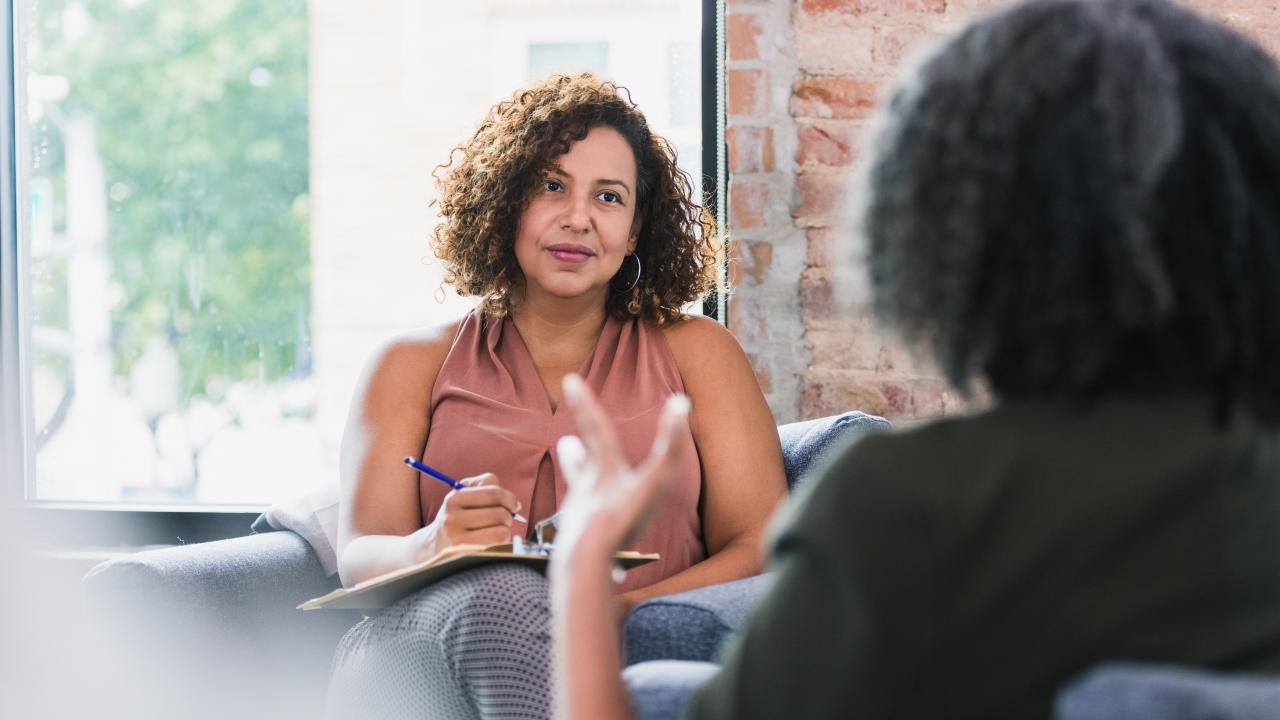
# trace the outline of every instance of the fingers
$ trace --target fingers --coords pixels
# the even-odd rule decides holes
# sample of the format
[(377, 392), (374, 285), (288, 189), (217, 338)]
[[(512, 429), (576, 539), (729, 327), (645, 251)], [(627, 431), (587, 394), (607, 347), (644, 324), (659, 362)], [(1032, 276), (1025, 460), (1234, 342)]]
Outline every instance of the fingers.
[(495, 486), (499, 485), (498, 479), (496, 475), (492, 473), (482, 473), (482, 474), (461, 479), (460, 483), (469, 487), (491, 486)]
[(480, 530), (492, 527), (499, 527), (510, 528), (513, 520), (510, 512), (501, 507), (480, 508), (468, 509), (455, 516), (464, 531)]
[(577, 375), (571, 374), (565, 377), (563, 381), (564, 396), (572, 412), (583, 443), (591, 457), (596, 461), (601, 479), (612, 479), (618, 469), (625, 466), (624, 456), (613, 425), (605, 412), (583, 381)]
[(594, 483), (594, 474), (589, 471), (586, 450), (582, 442), (577, 436), (562, 436), (557, 442), (556, 449), (558, 459), (567, 483), (571, 488), (586, 487)]
[(450, 544), (477, 544), (488, 545), (509, 542), (512, 535), (511, 527), (513, 522), (510, 512), (503, 506), (486, 506), (484, 507), (461, 507), (445, 508), (442, 522)]
[(512, 535), (509, 528), (499, 527), (491, 527), (486, 529), (463, 532), (458, 537), (457, 544), (470, 544), (487, 546), (511, 543)]
[[(567, 376), (564, 383), (565, 397), (573, 413), (582, 437), (564, 436), (557, 443), (557, 453), (567, 481), (574, 486), (589, 486), (600, 480), (610, 481), (621, 477), (621, 472), (627, 465), (611, 422), (590, 391), (576, 376)], [(691, 442), (688, 419), (691, 406), (687, 395), (674, 395), (665, 402), (649, 455), (637, 469), (642, 478), (657, 474), (659, 484), (675, 472)]]
[(522, 504), (510, 491), (500, 486), (495, 475), (487, 473), (483, 475), (466, 478), (460, 481), (468, 487), (450, 492), (446, 497), (445, 504), (452, 508), (477, 508), (495, 506), (500, 506), (512, 513), (519, 512)]

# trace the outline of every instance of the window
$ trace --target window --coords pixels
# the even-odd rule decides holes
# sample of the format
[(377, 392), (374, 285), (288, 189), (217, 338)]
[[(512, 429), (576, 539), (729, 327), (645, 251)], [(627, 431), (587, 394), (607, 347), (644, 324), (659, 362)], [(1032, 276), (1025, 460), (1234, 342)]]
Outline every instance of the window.
[(656, 130), (671, 139), (692, 178), (703, 179), (703, 132), (694, 110), (708, 93), (696, 53), (709, 0), (656, 0), (623, 6), (601, 0), (465, 3), (321, 0), (14, 0), (7, 152), (13, 154), (2, 250), (4, 468), (27, 503), (92, 503), (96, 507), (253, 509), (336, 479), (337, 444), (358, 371), (378, 340), (401, 329), (458, 317), (472, 304), (446, 291), (426, 240), (433, 223), (431, 173), (492, 105), (517, 87), (553, 71), (595, 70), (628, 87)]
[(609, 77), (608, 44), (604, 42), (574, 43), (534, 43), (529, 44), (528, 64), (529, 68), (528, 77), (531, 82), (554, 73), (571, 74), (585, 72), (592, 72), (605, 77)]

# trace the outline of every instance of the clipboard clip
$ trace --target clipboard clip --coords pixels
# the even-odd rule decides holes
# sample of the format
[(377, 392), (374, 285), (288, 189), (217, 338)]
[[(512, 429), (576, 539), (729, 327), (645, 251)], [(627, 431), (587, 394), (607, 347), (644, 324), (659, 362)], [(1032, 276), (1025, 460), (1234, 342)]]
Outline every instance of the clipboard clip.
[(560, 513), (557, 512), (540, 521), (534, 525), (534, 533), (537, 544), (541, 546), (551, 546), (554, 541), (557, 530)]
[(554, 548), (553, 543), (556, 533), (559, 513), (556, 513), (540, 521), (534, 525), (534, 543), (527, 543), (517, 536), (513, 538), (512, 550), (514, 554), (549, 556)]

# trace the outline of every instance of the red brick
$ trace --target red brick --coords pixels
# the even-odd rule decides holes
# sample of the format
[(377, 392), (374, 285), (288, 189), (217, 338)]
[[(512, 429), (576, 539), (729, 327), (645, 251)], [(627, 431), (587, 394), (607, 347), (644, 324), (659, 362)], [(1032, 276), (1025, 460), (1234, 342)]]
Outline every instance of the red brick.
[(901, 9), (909, 12), (916, 12), (936, 14), (943, 14), (947, 9), (947, 0), (906, 0), (902, 2), (898, 0), (867, 0), (866, 5), (870, 9), (890, 11)]
[(862, 14), (870, 12), (901, 13), (943, 13), (946, 9), (946, 0), (802, 0), (801, 7), (802, 12), (813, 14), (834, 12), (852, 14)]
[(841, 313), (827, 272), (815, 269), (809, 269), (802, 273), (800, 281), (799, 292), (802, 311), (806, 325), (816, 322), (820, 322), (840, 318)]
[(923, 378), (915, 380), (911, 383), (911, 402), (910, 409), (913, 417), (917, 419), (943, 417), (961, 408), (960, 397), (953, 391), (948, 382), (941, 378)]
[(764, 278), (771, 266), (773, 257), (773, 245), (767, 241), (747, 242), (749, 251), (748, 256), (751, 260), (749, 271), (755, 285), (763, 284)]
[(768, 76), (765, 71), (756, 69), (730, 69), (728, 73), (728, 87), (727, 91), (728, 113), (732, 115), (762, 115), (767, 112), (770, 104), (771, 96), (768, 84)]
[(1011, 0), (947, 0), (947, 14), (950, 20), (957, 23), (962, 23), (987, 14), (996, 9), (1009, 4)]
[(802, 382), (800, 406), (800, 416), (807, 418), (819, 417), (836, 414), (849, 409), (861, 409), (865, 412), (874, 412), (879, 404), (879, 397), (862, 397), (850, 402), (848, 396), (843, 391), (843, 383), (836, 383), (834, 388), (831, 380), (818, 373), (810, 372)]
[(942, 378), (934, 376), (913, 376), (891, 371), (832, 368), (811, 370), (804, 379), (801, 401), (802, 416), (813, 417), (834, 414), (850, 410), (858, 410), (884, 416), (894, 421), (922, 420), (952, 415), (985, 405), (989, 400), (980, 396), (968, 403)]
[(762, 34), (761, 16), (735, 13), (727, 16), (727, 26), (728, 60), (755, 60), (760, 58), (760, 42)]
[(795, 177), (795, 185), (799, 201), (791, 214), (799, 226), (806, 227), (823, 227), (831, 224), (832, 217), (844, 195), (842, 178), (834, 175), (804, 173)]
[(1269, 13), (1274, 4), (1266, 0), (1261, 1), (1255, 0), (1190, 0), (1186, 4), (1204, 14), (1220, 17), (1245, 13), (1252, 11), (1265, 15)]
[(858, 4), (858, 0), (802, 0), (801, 5), (801, 11), (808, 13), (841, 12), (852, 12), (852, 7)]
[(873, 49), (875, 41), (875, 23), (867, 22), (845, 23), (833, 22), (825, 15), (806, 16), (802, 15), (796, 18), (793, 29), (795, 41), (795, 57), (800, 71), (810, 75), (840, 77), (878, 77), (883, 74), (876, 66), (873, 59)]
[(760, 347), (768, 337), (765, 327), (764, 318), (758, 303), (745, 293), (737, 293), (730, 300), (727, 311), (727, 323), (730, 331), (744, 348)]
[(872, 49), (873, 62), (890, 75), (896, 74), (903, 62), (916, 51), (940, 40), (944, 36), (928, 27), (917, 25), (901, 25), (878, 27)]
[(898, 338), (891, 336), (886, 338), (886, 350), (888, 354), (884, 368), (887, 371), (893, 371), (905, 376), (920, 377), (941, 377), (940, 373), (932, 360), (927, 342), (911, 348), (903, 344)]
[(768, 224), (766, 212), (769, 200), (769, 186), (758, 182), (730, 182), (730, 214), (728, 219), (730, 230), (745, 230), (766, 228)]
[(860, 295), (853, 292), (844, 284), (848, 281), (840, 272), (809, 268), (801, 273), (799, 292), (802, 321), (807, 331), (818, 332), (847, 330), (854, 323), (862, 322), (871, 315), (870, 303)]
[(727, 279), (730, 287), (736, 288), (742, 284), (742, 279), (744, 274), (743, 243), (739, 242), (731, 242), (728, 246)]
[(885, 415), (893, 418), (915, 417), (913, 413), (911, 384), (890, 378), (886, 378), (873, 381), (868, 385), (876, 388), (884, 399), (886, 406)]
[(875, 108), (878, 99), (879, 85), (877, 81), (844, 77), (809, 77), (797, 82), (793, 88), (791, 113), (797, 117), (828, 118), (864, 118), (869, 116)]
[(807, 254), (807, 266), (817, 268), (828, 268), (833, 266), (836, 258), (833, 254), (831, 230), (826, 228), (814, 228), (806, 231)]
[(805, 335), (811, 349), (810, 368), (871, 371), (882, 372), (891, 364), (886, 343), (869, 318), (849, 318), (840, 325), (827, 329), (807, 329)]
[(772, 264), (773, 256), (773, 244), (767, 241), (741, 241), (730, 244), (729, 280), (732, 286), (755, 287), (761, 285)]
[(772, 172), (775, 168), (773, 145), (773, 128), (767, 127), (734, 126), (727, 128), (726, 137), (728, 148), (728, 157), (729, 171), (734, 174), (747, 173)]
[(803, 383), (801, 399), (801, 416), (806, 417), (816, 417), (840, 413), (850, 410), (858, 410), (887, 417), (891, 420), (911, 418), (911, 393), (909, 385), (897, 380), (878, 377), (874, 374), (844, 371), (814, 371), (807, 375)]
[(854, 163), (858, 149), (860, 126), (847, 122), (834, 122), (829, 121), (818, 123), (800, 123), (797, 130), (798, 140), (795, 161), (802, 165), (819, 165), (835, 167), (846, 167)]

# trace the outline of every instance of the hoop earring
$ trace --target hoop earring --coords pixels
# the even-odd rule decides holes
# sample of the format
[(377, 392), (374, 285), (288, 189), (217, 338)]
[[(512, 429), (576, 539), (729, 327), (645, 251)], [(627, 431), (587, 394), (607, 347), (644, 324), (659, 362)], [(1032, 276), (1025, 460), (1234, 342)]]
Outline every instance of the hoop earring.
[(636, 254), (633, 253), (627, 256), (635, 259), (637, 265), (637, 269), (635, 277), (631, 284), (618, 292), (625, 293), (632, 291), (637, 285), (641, 276), (642, 271), (642, 267), (640, 259)]

